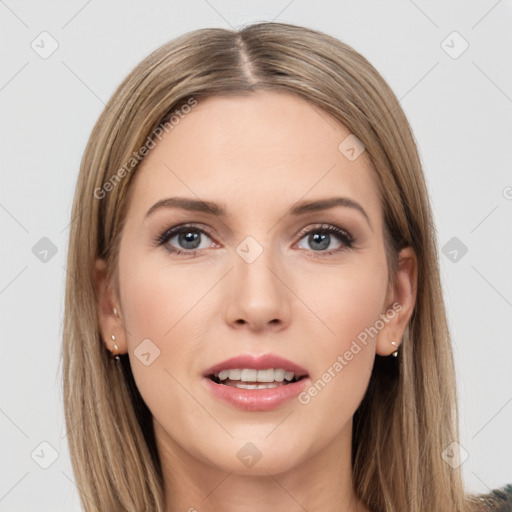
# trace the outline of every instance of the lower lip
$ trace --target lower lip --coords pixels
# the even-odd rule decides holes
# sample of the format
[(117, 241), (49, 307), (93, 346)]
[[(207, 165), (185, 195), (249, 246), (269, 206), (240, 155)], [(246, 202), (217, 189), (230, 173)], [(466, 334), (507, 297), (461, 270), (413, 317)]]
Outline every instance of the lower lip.
[(305, 388), (306, 383), (309, 379), (305, 377), (296, 382), (271, 388), (261, 389), (244, 389), (217, 383), (206, 377), (205, 379), (206, 385), (213, 394), (221, 400), (237, 408), (252, 411), (265, 411), (274, 409), (280, 406), (284, 403), (296, 397)]

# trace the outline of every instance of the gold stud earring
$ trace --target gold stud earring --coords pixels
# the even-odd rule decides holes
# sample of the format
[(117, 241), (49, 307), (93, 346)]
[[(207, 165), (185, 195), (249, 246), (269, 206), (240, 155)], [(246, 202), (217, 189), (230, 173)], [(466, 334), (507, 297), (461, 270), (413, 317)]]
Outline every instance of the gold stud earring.
[(391, 342), (391, 344), (397, 349), (391, 354), (393, 357), (397, 357), (398, 355), (398, 346), (396, 342), (394, 341)]

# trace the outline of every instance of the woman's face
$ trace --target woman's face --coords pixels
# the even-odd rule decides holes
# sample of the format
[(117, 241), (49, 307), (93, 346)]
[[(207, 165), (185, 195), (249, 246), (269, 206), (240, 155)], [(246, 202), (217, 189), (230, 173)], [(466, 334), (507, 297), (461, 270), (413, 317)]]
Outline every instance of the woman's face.
[[(367, 388), (376, 352), (385, 356), (396, 350), (390, 342), (400, 340), (409, 312), (410, 276), (389, 289), (383, 233), (383, 217), (376, 182), (367, 153), (356, 144), (347, 129), (324, 112), (293, 95), (261, 91), (245, 97), (215, 97), (201, 100), (148, 154), (135, 174), (119, 254), (120, 296), (114, 299), (125, 329), (115, 322), (108, 324), (122, 352), (128, 352), (136, 384), (154, 419), (157, 441), (162, 454), (177, 465), (187, 461), (202, 462), (231, 472), (258, 474), (283, 472), (331, 447), (347, 450), (350, 445), (352, 418)], [(288, 383), (281, 370), (294, 371), (294, 378), (304, 375), (297, 383)], [(224, 384), (209, 377), (223, 370)], [(238, 356), (248, 356), (246, 360), (222, 363)], [(178, 226), (186, 226), (182, 232), (165, 233)], [(199, 207), (202, 201), (215, 204), (214, 208)], [(270, 355), (287, 360), (279, 361), (260, 357)], [(257, 369), (277, 369), (257, 374)], [(168, 205), (154, 206), (168, 199)]]

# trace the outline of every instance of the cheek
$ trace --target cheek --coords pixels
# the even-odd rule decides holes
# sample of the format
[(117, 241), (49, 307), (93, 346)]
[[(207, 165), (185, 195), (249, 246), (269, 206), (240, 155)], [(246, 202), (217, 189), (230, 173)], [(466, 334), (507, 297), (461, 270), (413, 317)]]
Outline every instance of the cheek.
[(303, 396), (302, 403), (318, 410), (331, 410), (337, 420), (336, 424), (343, 423), (352, 415), (360, 402), (367, 387), (373, 366), (375, 355), (375, 346), (379, 327), (383, 326), (380, 316), (385, 305), (388, 278), (386, 261), (381, 259), (360, 258), (354, 260), (354, 264), (340, 267), (334, 270), (331, 266), (325, 274), (316, 274), (315, 288), (303, 286), (302, 295), (321, 320), (315, 340), (315, 347), (311, 352), (311, 375), (312, 385)]
[[(205, 315), (205, 303), (200, 301), (211, 286), (210, 280), (191, 278), (191, 273), (178, 266), (173, 269), (160, 258), (154, 258), (133, 254), (120, 259), (119, 267), (123, 309), (126, 319), (126, 331), (129, 355), (133, 376), (140, 394), (156, 419), (164, 424), (171, 418), (186, 417), (188, 422), (200, 424), (204, 421), (199, 408), (190, 407), (190, 397), (183, 387), (190, 377), (190, 362), (194, 360), (197, 344), (193, 341), (200, 338), (205, 329), (198, 320)], [(143, 355), (149, 353), (145, 362)]]
[[(158, 384), (173, 387), (170, 376), (165, 370), (179, 379), (186, 369), (194, 348), (193, 340), (198, 338), (201, 326), (196, 317), (201, 313), (200, 299), (207, 291), (207, 283), (198, 279), (191, 278), (190, 273), (178, 267), (172, 269), (163, 258), (149, 257), (141, 253), (127, 251), (120, 257), (119, 266), (123, 311), (125, 319), (127, 342), (133, 374), (138, 386), (142, 393), (145, 388), (152, 389)], [(150, 352), (150, 356), (145, 358), (153, 362), (146, 366), (138, 357), (143, 347), (147, 348), (144, 353)]]
[(345, 265), (325, 267), (319, 271), (315, 268), (309, 273), (301, 273), (300, 281), (301, 285), (299, 295), (310, 308), (318, 316), (319, 322), (318, 340), (323, 350), (329, 351), (342, 349), (361, 332), (375, 324), (383, 310), (387, 290), (388, 278), (385, 257), (373, 256), (368, 253), (365, 257), (355, 256)]
[(122, 283), (123, 305), (127, 320), (128, 338), (131, 350), (135, 349), (137, 344), (144, 338), (151, 338), (161, 349), (171, 344), (180, 331), (186, 330), (189, 339), (195, 335), (189, 329), (194, 327), (195, 323), (190, 320), (196, 313), (196, 308), (211, 284), (208, 279), (204, 279), (204, 275), (197, 275), (180, 266), (173, 267), (165, 261), (165, 257), (151, 257), (135, 254), (120, 260), (120, 279)]
[(362, 332), (373, 325), (379, 317), (383, 307), (386, 291), (387, 280), (385, 271), (379, 270), (373, 271), (363, 267), (357, 267), (333, 282), (330, 292), (331, 301), (329, 308), (329, 314), (336, 334), (343, 342), (354, 339)]

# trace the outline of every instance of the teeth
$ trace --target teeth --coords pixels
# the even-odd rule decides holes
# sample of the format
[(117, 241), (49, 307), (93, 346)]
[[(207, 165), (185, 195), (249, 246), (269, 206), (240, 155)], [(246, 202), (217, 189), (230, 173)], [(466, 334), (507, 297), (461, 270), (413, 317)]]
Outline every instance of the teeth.
[(286, 371), (283, 369), (267, 369), (263, 370), (247, 369), (232, 369), (228, 370), (223, 370), (214, 375), (221, 381), (229, 380), (232, 381), (238, 381), (255, 383), (256, 382), (264, 383), (283, 382), (283, 380), (292, 381), (295, 375), (294, 372)]
[(274, 380), (278, 382), (282, 382), (284, 379), (285, 374), (285, 370), (281, 369), (277, 369), (275, 370), (274, 371)]
[(258, 371), (254, 369), (242, 369), (241, 372), (240, 380), (243, 382), (253, 382), (257, 381), (257, 379)]
[(230, 381), (225, 384), (232, 387), (234, 387), (244, 389), (267, 389), (281, 386), (284, 384), (274, 383), (276, 382), (268, 383), (264, 383), (254, 384), (244, 383), (239, 381), (237, 382), (232, 382)]

